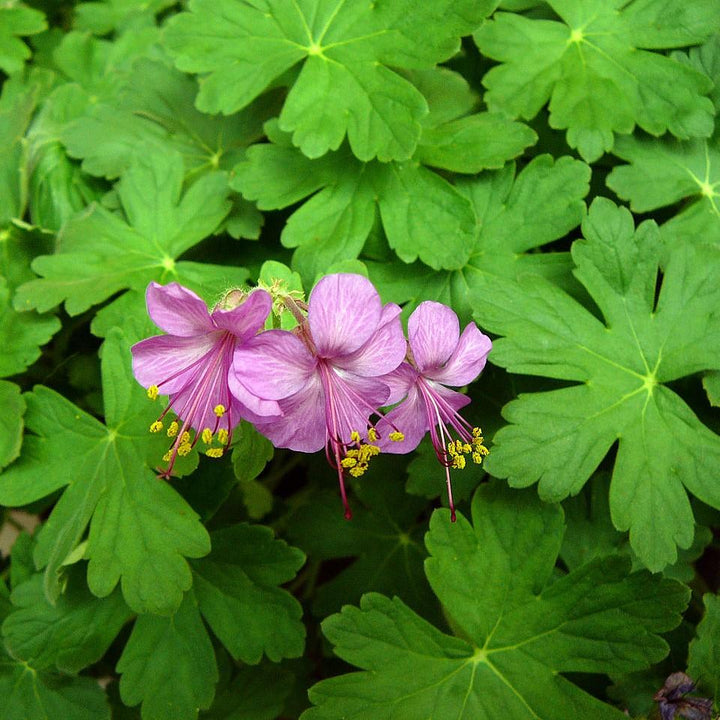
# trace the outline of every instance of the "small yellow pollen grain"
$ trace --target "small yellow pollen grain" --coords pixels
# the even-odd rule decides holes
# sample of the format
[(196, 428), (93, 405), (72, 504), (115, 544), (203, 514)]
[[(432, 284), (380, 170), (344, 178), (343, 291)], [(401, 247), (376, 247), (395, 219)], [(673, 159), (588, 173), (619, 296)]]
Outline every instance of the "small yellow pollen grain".
[(167, 436), (170, 437), (174, 437), (178, 434), (179, 427), (178, 423), (174, 420), (170, 425), (167, 430)]
[(351, 457), (345, 457), (341, 462), (341, 466), (344, 468), (351, 468), (357, 465), (357, 461), (355, 458)]
[(358, 458), (360, 455), (360, 451), (357, 449), (352, 449), (347, 451), (346, 456), (350, 458)]
[(170, 462), (172, 455), (172, 451), (169, 451), (164, 454), (162, 459), (163, 459), (164, 462)]
[(361, 462), (349, 470), (350, 475), (354, 477), (359, 477), (363, 475), (366, 471), (368, 467), (367, 463)]
[(367, 434), (369, 442), (376, 442), (377, 438), (377, 433), (375, 429), (375, 428), (370, 427)]
[(466, 454), (471, 452), (472, 451), (472, 447), (471, 445), (466, 443), (462, 447), (462, 452)]
[(218, 417), (222, 417), (226, 412), (226, 409), (224, 405), (220, 404), (217, 404), (213, 410), (214, 414)]
[(177, 454), (181, 456), (187, 456), (191, 451), (191, 445), (188, 443), (181, 443), (178, 448)]
[(163, 424), (161, 421), (157, 420), (151, 424), (149, 429), (151, 433), (156, 433), (160, 432), (163, 428)]
[(452, 467), (458, 469), (464, 469), (466, 465), (466, 458), (462, 455), (458, 455), (453, 458)]
[(190, 433), (186, 431), (182, 433), (180, 440), (180, 444), (189, 444), (190, 442)]
[(358, 431), (352, 431), (350, 436), (351, 442), (358, 443), (361, 441), (360, 435)]
[(213, 435), (213, 431), (209, 428), (205, 428), (202, 432), (202, 439), (205, 444), (209, 445), (212, 443)]
[(482, 462), (483, 455), (481, 453), (477, 452), (473, 452), (471, 456), (474, 463), (477, 464), (481, 464)]
[(369, 457), (372, 457), (377, 455), (380, 454), (380, 449), (378, 446), (374, 445), (367, 445), (367, 453)]
[(218, 458), (222, 456), (224, 452), (222, 448), (209, 448), (206, 452), (205, 454), (209, 457), (214, 458)]
[(389, 437), (390, 441), (395, 442), (399, 442), (404, 440), (404, 435), (402, 432), (398, 431), (394, 431), (389, 434)]
[(225, 429), (222, 429), (218, 430), (217, 438), (220, 443), (220, 444), (225, 445), (227, 444), (229, 438), (228, 431)]
[(154, 385), (151, 385), (147, 390), (147, 397), (153, 400), (157, 399), (157, 398), (159, 394), (159, 390), (158, 386)]

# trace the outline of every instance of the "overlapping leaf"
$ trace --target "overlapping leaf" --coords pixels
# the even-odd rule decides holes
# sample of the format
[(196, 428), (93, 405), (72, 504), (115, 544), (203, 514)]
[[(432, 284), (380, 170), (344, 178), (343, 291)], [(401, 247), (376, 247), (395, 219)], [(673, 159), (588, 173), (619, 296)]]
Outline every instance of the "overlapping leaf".
[(514, 117), (532, 118), (549, 99), (550, 127), (567, 130), (567, 141), (588, 161), (594, 161), (613, 147), (614, 135), (631, 133), (636, 125), (654, 135), (670, 132), (678, 138), (707, 137), (713, 132), (713, 105), (706, 96), (713, 84), (706, 75), (688, 64), (650, 50), (687, 46), (701, 43), (720, 27), (720, 17), (712, 0), (671, 0), (667, 2), (587, 0), (548, 0), (548, 4), (562, 21), (531, 19), (515, 13), (499, 13), (476, 32), (475, 38), (482, 53), (502, 63), (487, 73), (482, 82), (489, 89), (485, 97), (490, 107), (503, 110)]
[(689, 645), (688, 672), (692, 678), (696, 680), (702, 689), (707, 691), (709, 695), (715, 699), (716, 709), (720, 700), (720, 645), (717, 640), (720, 635), (720, 596), (707, 593), (704, 597), (705, 614), (697, 627), (697, 636)]
[(469, 259), (457, 271), (437, 272), (420, 264), (406, 265), (388, 260), (367, 263), (370, 277), (387, 300), (404, 303), (407, 311), (428, 298), (448, 304), (464, 319), (470, 319), (472, 312), (470, 294), (494, 276), (513, 278), (524, 272), (539, 274), (552, 280), (561, 286), (566, 285), (571, 263), (568, 253), (558, 252), (532, 253), (534, 249), (558, 239), (578, 225), (585, 213), (584, 198), (588, 191), (590, 169), (583, 163), (566, 156), (555, 160), (546, 154), (534, 159), (516, 175), (514, 163), (510, 163), (500, 171), (481, 173), (477, 178), (458, 181), (458, 189), (471, 202), (476, 219), (474, 235), (464, 250)]
[(292, 3), (274, 0), (247, 3), (240, 0), (192, 0), (188, 13), (181, 13), (168, 23), (166, 40), (181, 70), (203, 73), (196, 106), (204, 112), (233, 113), (247, 105), (287, 71), (302, 63), (302, 67), (289, 93), (279, 119), (280, 128), (292, 134), (292, 141), (309, 157), (317, 157), (339, 148), (346, 134), (353, 154), (361, 160), (407, 160), (413, 154), (420, 136), (420, 122), (429, 109), (421, 92), (393, 68), (429, 68), (453, 55), (459, 47), (459, 38), (470, 33), (497, 4), (491, 0), (441, 0), (421, 5), (408, 1), (375, 4), (353, 1), (300, 0)]
[(99, 35), (105, 35), (115, 29), (121, 29), (127, 26), (135, 28), (146, 23), (152, 23), (155, 15), (164, 9), (174, 4), (174, 0), (105, 0), (79, 3), (74, 9), (74, 28), (95, 33)]
[(43, 13), (15, 0), (0, 6), (0, 69), (9, 75), (20, 71), (31, 53), (29, 48), (19, 37), (37, 34), (46, 29), (47, 25)]
[(103, 387), (106, 425), (89, 416), (57, 393), (40, 385), (27, 395), (26, 425), (33, 435), (26, 436), (22, 456), (0, 476), (0, 503), (11, 506), (25, 505), (67, 486), (39, 535), (35, 556), (37, 566), (45, 569), (45, 591), (51, 600), (56, 600), (62, 589), (61, 567), (83, 538), (88, 524), (92, 521), (84, 555), (90, 560), (87, 577), (90, 590), (101, 598), (110, 594), (121, 579), (125, 601), (137, 612), (172, 613), (193, 581), (185, 556), (200, 557), (210, 550), (208, 534), (186, 502), (167, 484), (156, 479), (145, 463), (149, 439), (147, 427), (156, 411), (131, 378), (129, 346), (117, 329), (105, 343), (103, 355)]
[(116, 187), (124, 211), (125, 219), (100, 205), (94, 205), (66, 225), (58, 241), (58, 249), (55, 255), (38, 257), (32, 267), (42, 277), (22, 285), (15, 297), (15, 306), (20, 309), (49, 309), (63, 301), (69, 314), (77, 314), (128, 287), (143, 290), (151, 280), (166, 282), (183, 279), (186, 274), (191, 276), (199, 272), (195, 263), (174, 262), (184, 252), (212, 233), (228, 212), (229, 204), (225, 198), (227, 183), (224, 173), (206, 174), (183, 193), (183, 161), (177, 153), (149, 152), (138, 156)]
[(620, 440), (610, 492), (610, 510), (615, 528), (630, 531), (630, 544), (645, 565), (655, 571), (676, 560), (676, 545), (687, 549), (693, 540), (693, 516), (686, 490), (715, 507), (720, 507), (720, 488), (713, 478), (720, 459), (720, 440), (665, 383), (703, 370), (720, 368), (720, 250), (715, 246), (686, 244), (674, 250), (667, 265), (657, 305), (654, 298), (661, 247), (657, 225), (648, 221), (634, 231), (631, 214), (598, 197), (583, 225), (584, 241), (575, 242), (572, 251), (578, 277), (598, 305), (607, 324), (542, 278), (527, 276), (518, 284), (498, 280), (476, 299), (476, 317), (482, 326), (505, 337), (494, 342), (492, 361), (514, 372), (557, 378), (583, 383), (559, 390), (523, 395), (505, 407), (504, 417), (513, 424), (497, 432), (486, 469), (496, 476), (507, 477), (513, 486), (526, 487), (538, 481), (540, 496), (553, 502), (577, 493), (616, 441)]
[(459, 636), (447, 635), (420, 618), (397, 598), (391, 600), (379, 594), (365, 595), (359, 608), (348, 606), (322, 624), (338, 655), (362, 671), (322, 681), (309, 691), (315, 707), (303, 714), (303, 720), (346, 718), (379, 720), (433, 716), (463, 719), (500, 716), (509, 719), (573, 717), (622, 718), (622, 713), (590, 696), (562, 676), (564, 672), (605, 673), (643, 668), (663, 657), (669, 648), (657, 634), (676, 626), (690, 593), (683, 585), (642, 572), (628, 575), (628, 561), (613, 557), (598, 558), (553, 582), (551, 578), (563, 535), (562, 510), (557, 506), (544, 504), (531, 495), (514, 492), (497, 484), (479, 489), (472, 504), (472, 525), (461, 515), (451, 524), (448, 510), (435, 511), (426, 541), (431, 556), (426, 562), (426, 574)]

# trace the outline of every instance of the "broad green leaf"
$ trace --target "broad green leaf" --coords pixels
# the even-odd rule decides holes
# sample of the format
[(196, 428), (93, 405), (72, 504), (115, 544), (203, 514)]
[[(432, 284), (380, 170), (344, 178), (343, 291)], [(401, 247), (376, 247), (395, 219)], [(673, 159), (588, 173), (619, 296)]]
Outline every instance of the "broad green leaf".
[(495, 276), (513, 278), (528, 272), (545, 276), (562, 286), (566, 285), (571, 263), (568, 253), (556, 252), (537, 253), (532, 251), (563, 236), (579, 224), (585, 213), (584, 198), (588, 191), (590, 169), (583, 163), (568, 157), (554, 159), (546, 154), (534, 159), (516, 175), (513, 162), (498, 172), (484, 172), (475, 178), (458, 182), (458, 190), (471, 201), (475, 217), (473, 237), (464, 250), (469, 259), (458, 269), (450, 272), (435, 272), (419, 264), (409, 265), (387, 262), (367, 262), (370, 276), (386, 300), (405, 304), (406, 313), (424, 300), (434, 300), (450, 305), (464, 321), (472, 316), (471, 294)]
[(218, 693), (210, 711), (202, 714), (202, 720), (275, 720), (282, 715), (283, 706), (293, 684), (293, 676), (280, 668), (266, 666), (242, 667), (224, 691)]
[(47, 28), (44, 14), (16, 0), (10, 0), (0, 7), (0, 69), (9, 75), (19, 72), (23, 67), (24, 61), (30, 57), (31, 53), (27, 45), (19, 37), (33, 35), (43, 31)]
[(233, 446), (232, 459), (234, 472), (239, 484), (250, 519), (260, 519), (271, 511), (273, 503), (272, 492), (256, 479), (273, 456), (274, 450), (272, 443), (256, 431), (251, 424), (244, 421), (236, 428), (233, 434)]
[[(211, 116), (200, 112), (192, 106), (198, 87), (193, 80), (163, 62), (142, 57), (132, 66), (132, 72), (124, 76), (112, 96), (108, 96), (104, 102), (94, 103), (62, 129), (61, 138), (71, 156), (81, 158), (83, 170), (94, 175), (116, 178), (131, 165), (136, 147), (144, 142), (157, 153), (177, 151), (182, 155), (186, 174), (193, 178), (214, 170), (230, 170), (244, 155), (245, 147), (262, 136), (262, 125), (277, 107), (276, 96), (271, 94), (231, 117)], [(137, 82), (138, 75), (143, 78), (142, 84)]]
[(16, 609), (5, 620), (2, 627), (6, 647), (14, 658), (25, 661), (37, 671), (53, 666), (62, 672), (74, 674), (99, 660), (130, 616), (130, 611), (125, 604), (119, 591), (106, 598), (100, 599), (92, 595), (87, 588), (83, 574), (77, 566), (70, 574), (67, 591), (59, 597), (55, 605), (50, 604), (44, 594), (42, 575), (36, 575), (13, 589), (12, 601)]
[(173, 616), (139, 615), (116, 669), (121, 674), (120, 695), (125, 705), (134, 706), (142, 702), (142, 720), (195, 720), (200, 709), (208, 709), (213, 700), (218, 673), (213, 646), (201, 619), (192, 590), (186, 594), (181, 605)]
[(110, 720), (110, 710), (104, 693), (95, 678), (73, 677), (45, 671), (38, 671), (26, 663), (13, 661), (0, 647), (0, 695), (3, 699), (0, 708), (0, 720), (46, 720), (58, 718), (64, 720)]
[(0, 419), (0, 470), (19, 456), (23, 438), (24, 421), (23, 417), (27, 408), (19, 387), (12, 383), (0, 379), (0, 407), (4, 408)]
[(704, 387), (711, 405), (716, 407), (720, 407), (720, 371), (713, 371), (706, 374), (703, 378), (703, 387)]
[(154, 15), (175, 4), (175, 0), (106, 0), (102, 1), (84, 2), (74, 6), (74, 27), (79, 30), (85, 30), (100, 35), (105, 35), (115, 29), (119, 29), (132, 23), (133, 27), (139, 21), (149, 23), (153, 21)]
[(549, 100), (550, 127), (567, 130), (567, 141), (588, 162), (596, 160), (605, 152), (612, 150), (615, 134), (630, 134), (636, 125), (654, 135), (670, 132), (678, 138), (707, 137), (713, 132), (713, 103), (705, 96), (713, 86), (705, 74), (686, 64), (653, 50), (700, 44), (720, 27), (720, 14), (716, 13), (714, 0), (670, 0), (666, 2), (624, 2), (601, 0), (547, 0), (560, 21), (531, 19), (514, 13), (498, 13), (474, 34), (481, 53), (501, 62), (484, 76), (483, 83), (488, 89), (485, 98), (490, 108), (505, 112), (512, 117), (533, 118)]
[(720, 489), (713, 479), (713, 469), (720, 460), (720, 440), (665, 383), (708, 369), (720, 369), (720, 249), (687, 243), (674, 249), (667, 264), (657, 304), (654, 296), (661, 248), (657, 226), (649, 221), (634, 229), (630, 212), (598, 197), (583, 224), (584, 239), (575, 243), (572, 251), (577, 277), (600, 308), (604, 323), (561, 290), (537, 276), (522, 277), (519, 284), (497, 279), (475, 298), (475, 316), (481, 326), (504, 337), (495, 341), (490, 360), (512, 372), (539, 375), (581, 383), (558, 390), (523, 395), (506, 406), (503, 415), (512, 424), (498, 432), (486, 467), (491, 474), (507, 478), (514, 487), (526, 487), (538, 481), (540, 497), (555, 502), (578, 492), (615, 443), (619, 442), (610, 491), (610, 510), (615, 528), (630, 531), (631, 546), (645, 566), (656, 572), (677, 559), (676, 547), (689, 548), (693, 538), (693, 516), (686, 490), (713, 507), (720, 507)]
[[(422, 571), (422, 563), (426, 555), (421, 538), (426, 526), (426, 520), (418, 521), (418, 517), (427, 504), (422, 499), (405, 495), (402, 483), (402, 464), (397, 456), (379, 457), (374, 460), (367, 476), (352, 482), (353, 491), (358, 500), (351, 499), (354, 514), (351, 522), (345, 521), (336, 490), (317, 493), (290, 518), (289, 533), (291, 540), (306, 552), (311, 561), (322, 561), (342, 558), (354, 560), (330, 580), (320, 585), (315, 593), (312, 612), (321, 617), (339, 610), (345, 602), (358, 602), (363, 592), (372, 590), (402, 597), (409, 605), (426, 616), (437, 614), (437, 606)], [(438, 465), (435, 470), (437, 480), (442, 484), (444, 477), (443, 469)]]
[(688, 63), (699, 71), (703, 72), (714, 81), (714, 87), (710, 93), (710, 97), (713, 101), (717, 112), (720, 108), (720, 85), (717, 80), (720, 79), (720, 32), (716, 32), (702, 46), (692, 48), (688, 55), (678, 52), (672, 56), (679, 60)]
[(623, 718), (622, 712), (592, 697), (561, 675), (568, 672), (602, 673), (640, 669), (663, 658), (669, 647), (657, 634), (678, 625), (690, 592), (681, 584), (642, 572), (628, 575), (629, 563), (620, 557), (599, 558), (552, 582), (552, 573), (564, 532), (560, 506), (544, 504), (531, 494), (514, 492), (496, 483), (479, 489), (472, 503), (472, 526), (462, 515), (452, 524), (447, 509), (434, 512), (426, 542), (430, 554), (425, 571), (458, 636), (446, 635), (414, 613), (398, 598), (391, 600), (375, 593), (363, 596), (359, 608), (347, 606), (323, 623), (323, 632), (334, 645), (336, 654), (362, 671), (325, 680), (310, 688), (310, 700), (317, 706), (303, 714), (303, 720), (346, 718), (376, 720), (427, 717), (430, 708), (434, 717), (463, 719), (492, 718), (548, 720), (561, 717)]
[(688, 673), (698, 684), (701, 690), (707, 692), (709, 696), (715, 698), (716, 708), (720, 694), (720, 645), (718, 641), (720, 634), (720, 596), (707, 593), (703, 597), (706, 612), (697, 627), (697, 637), (690, 643), (688, 661)]
[(286, 591), (277, 586), (292, 579), (305, 560), (303, 553), (274, 538), (272, 531), (267, 527), (239, 524), (211, 533), (212, 551), (207, 557), (193, 563), (194, 579), (194, 590), (200, 610), (215, 634), (235, 659), (251, 664), (257, 664), (264, 654), (275, 663), (285, 657), (299, 657), (303, 653), (305, 632), (301, 619), (302, 610), (298, 602)]
[(66, 225), (58, 241), (58, 250), (55, 255), (38, 257), (32, 267), (42, 278), (24, 284), (15, 297), (15, 308), (48, 310), (63, 301), (69, 314), (77, 314), (106, 299), (116, 292), (129, 287), (143, 291), (150, 280), (165, 282), (178, 279), (185, 263), (174, 261), (184, 252), (212, 233), (227, 214), (229, 205), (225, 199), (226, 179), (223, 173), (206, 174), (183, 193), (183, 161), (177, 153), (160, 154), (150, 152), (139, 155), (118, 183), (117, 189), (124, 213), (124, 218), (98, 205), (93, 205)]
[(231, 114), (246, 106), (288, 70), (303, 63), (278, 119), (282, 130), (292, 133), (293, 143), (312, 159), (339, 148), (346, 134), (353, 154), (361, 160), (407, 160), (415, 150), (421, 131), (420, 120), (429, 112), (425, 98), (413, 84), (397, 73), (394, 68), (430, 68), (453, 55), (459, 47), (459, 38), (475, 29), (497, 3), (443, 0), (421, 5), (405, 0), (378, 5), (336, 0), (303, 0), (293, 3), (269, 0), (247, 3), (236, 0), (192, 0), (189, 11), (170, 19), (165, 38), (180, 70), (204, 73), (196, 105), (202, 112)]
[(209, 552), (209, 537), (192, 510), (170, 485), (155, 478), (144, 462), (150, 440), (147, 428), (157, 413), (140, 386), (132, 380), (129, 347), (123, 335), (116, 329), (105, 343), (103, 355), (103, 388), (106, 424), (102, 424), (53, 391), (40, 385), (25, 396), (27, 403), (26, 425), (33, 434), (25, 437), (23, 455), (0, 476), (0, 503), (11, 506), (25, 505), (67, 486), (41, 531), (35, 553), (36, 565), (45, 569), (45, 591), (51, 601), (56, 601), (62, 589), (61, 566), (79, 543), (92, 519), (85, 555), (89, 559), (88, 584), (94, 594), (103, 597), (110, 594), (120, 579), (126, 603), (137, 612), (171, 613), (178, 606), (184, 593), (193, 581), (185, 557), (199, 557)]
[(685, 201), (681, 211), (661, 226), (663, 239), (672, 246), (688, 242), (714, 243), (720, 247), (720, 139), (680, 141), (670, 139), (630, 138), (620, 138), (612, 152), (629, 163), (614, 168), (607, 178), (607, 184), (620, 198), (630, 201), (632, 211), (642, 213)]

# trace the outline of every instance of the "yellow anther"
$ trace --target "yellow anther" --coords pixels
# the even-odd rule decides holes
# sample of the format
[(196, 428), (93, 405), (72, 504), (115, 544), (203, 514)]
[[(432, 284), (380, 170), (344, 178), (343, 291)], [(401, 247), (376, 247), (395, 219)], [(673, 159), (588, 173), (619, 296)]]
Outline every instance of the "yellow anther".
[(189, 444), (190, 442), (190, 433), (186, 431), (182, 433), (180, 440), (180, 444)]
[(211, 448), (206, 451), (206, 455), (209, 457), (214, 458), (218, 458), (222, 456), (224, 452), (222, 448)]
[(350, 436), (351, 442), (358, 443), (361, 441), (360, 435), (358, 431), (352, 431)]
[(225, 445), (227, 444), (229, 438), (228, 431), (225, 429), (222, 429), (218, 430), (217, 438), (220, 443), (220, 444)]
[(151, 385), (147, 390), (147, 395), (150, 399), (154, 400), (158, 398), (159, 392), (159, 388), (155, 385)]
[(179, 424), (175, 421), (173, 421), (169, 426), (167, 430), (167, 436), (170, 437), (174, 437), (177, 435), (179, 428)]
[(472, 432), (473, 437), (477, 438), (481, 438), (482, 434), (482, 430), (478, 427), (473, 427)]
[(156, 433), (160, 432), (163, 428), (163, 424), (161, 421), (157, 420), (151, 424), (149, 429), (151, 433)]
[(172, 451), (167, 451), (169, 452), (166, 452), (162, 459), (163, 459), (164, 462), (170, 462), (172, 455)]
[(476, 464), (480, 464), (482, 463), (483, 455), (479, 452), (475, 451), (477, 452), (473, 452), (471, 456), (474, 463)]
[(390, 441), (395, 442), (399, 442), (404, 440), (404, 435), (402, 432), (398, 431), (394, 431), (389, 434), (389, 437)]
[(380, 454), (380, 449), (378, 446), (372, 445), (367, 445), (369, 458), (377, 455)]
[(471, 452), (473, 448), (470, 444), (467, 443), (462, 446), (462, 451), (465, 455), (466, 454)]
[(177, 454), (181, 456), (186, 456), (190, 453), (192, 449), (190, 443), (181, 443), (178, 448)]
[(360, 455), (360, 451), (357, 449), (351, 449), (347, 451), (346, 456), (350, 458), (358, 458)]
[(449, 454), (454, 458), (457, 454), (454, 441), (451, 440), (447, 445), (447, 450)]
[(213, 410), (214, 414), (219, 418), (221, 417), (226, 413), (226, 409), (224, 405), (220, 404), (217, 404)]
[(213, 431), (209, 428), (205, 428), (202, 432), (201, 436), (204, 443), (208, 445), (212, 444), (213, 436)]
[(353, 457), (345, 457), (341, 462), (341, 466), (344, 468), (352, 468), (356, 466), (358, 461)]
[(361, 462), (349, 470), (350, 474), (354, 477), (359, 477), (363, 475), (366, 471), (368, 467), (367, 463)]
[(462, 455), (457, 455), (453, 458), (452, 467), (458, 469), (464, 469), (466, 465), (466, 458)]
[(367, 434), (369, 442), (376, 442), (377, 440), (377, 433), (375, 429), (375, 428), (370, 427)]

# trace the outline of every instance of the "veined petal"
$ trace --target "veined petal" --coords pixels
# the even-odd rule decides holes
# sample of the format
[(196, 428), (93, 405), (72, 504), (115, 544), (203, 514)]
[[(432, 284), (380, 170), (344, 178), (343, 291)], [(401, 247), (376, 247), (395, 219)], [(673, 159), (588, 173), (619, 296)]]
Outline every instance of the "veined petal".
[(300, 390), (310, 381), (316, 365), (316, 361), (302, 341), (290, 332), (282, 330), (269, 330), (255, 336), (236, 348), (230, 373), (230, 386), (232, 391), (240, 384), (256, 396), (270, 400), (277, 400), (289, 397)]
[(323, 387), (318, 375), (314, 373), (300, 391), (278, 403), (282, 413), (281, 417), (268, 422), (254, 422), (256, 429), (268, 438), (276, 447), (287, 448), (297, 451), (309, 453), (315, 452), (326, 446), (325, 397)]
[[(417, 389), (415, 384), (410, 387), (405, 399), (395, 408), (386, 414), (385, 418), (376, 423), (379, 437), (377, 443), (383, 452), (395, 454), (404, 454), (410, 452), (416, 448), (429, 428), (428, 414), (424, 402)], [(396, 430), (402, 431), (405, 440), (394, 442), (389, 439), (389, 434)]]
[(174, 282), (163, 286), (155, 282), (151, 282), (146, 291), (146, 301), (148, 313), (153, 322), (162, 330), (172, 335), (184, 337), (189, 337), (213, 331), (215, 327), (210, 318), (205, 302), (192, 291)]
[(242, 342), (256, 334), (263, 326), (272, 306), (272, 299), (266, 291), (259, 289), (251, 292), (242, 304), (230, 310), (217, 309), (212, 312), (211, 317), (212, 321), (217, 327), (228, 331), (235, 335)]
[(458, 318), (454, 311), (445, 305), (432, 301), (425, 301), (420, 304), (411, 315), (408, 321), (408, 334), (409, 342), (416, 365), (423, 375), (430, 370), (441, 367), (451, 356), (458, 343), (460, 334)]
[(236, 380), (232, 373), (228, 374), (228, 385), (234, 401), (238, 406), (238, 414), (243, 418), (251, 422), (259, 421), (263, 422), (270, 418), (280, 417), (282, 412), (277, 401), (264, 399), (255, 395), (250, 391), (241, 383)]
[(376, 289), (367, 278), (354, 274), (334, 274), (323, 277), (312, 290), (309, 300), (308, 319), (313, 340), (320, 357), (334, 358), (352, 353), (366, 343), (377, 329), (382, 314), (382, 304)]
[(427, 370), (424, 374), (427, 378), (446, 385), (457, 386), (462, 386), (474, 381), (483, 369), (492, 346), (491, 340), (478, 329), (475, 323), (470, 323), (463, 332), (455, 349), (445, 365), (436, 369)]
[(167, 335), (151, 337), (141, 341), (132, 346), (131, 350), (133, 358), (133, 372), (139, 383), (146, 387), (157, 385), (161, 394), (171, 394), (180, 390), (191, 381), (203, 359), (215, 346), (222, 331), (189, 337), (182, 337)]
[(418, 371), (407, 362), (403, 362), (397, 369), (379, 378), (390, 388), (390, 394), (385, 403), (387, 405), (392, 405), (402, 400), (409, 392), (417, 380), (418, 376)]
[(334, 359), (333, 364), (357, 375), (368, 377), (384, 375), (396, 369), (405, 357), (407, 350), (407, 343), (405, 339), (399, 317), (401, 310), (399, 306), (389, 303), (383, 307), (379, 324), (376, 331), (372, 335), (362, 346), (352, 353)]

